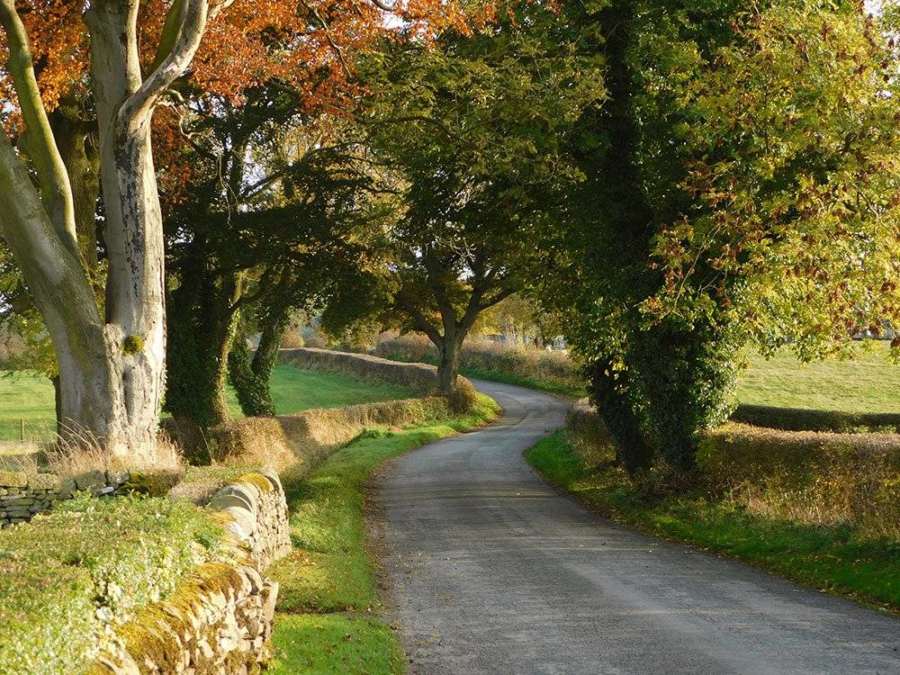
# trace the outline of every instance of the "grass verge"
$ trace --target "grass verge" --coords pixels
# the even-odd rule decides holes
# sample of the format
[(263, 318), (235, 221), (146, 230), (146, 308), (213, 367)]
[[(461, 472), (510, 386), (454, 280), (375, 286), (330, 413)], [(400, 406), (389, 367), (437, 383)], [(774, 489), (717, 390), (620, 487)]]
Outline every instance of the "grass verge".
[(733, 502), (697, 491), (689, 494), (648, 497), (618, 469), (604, 465), (593, 467), (586, 464), (561, 431), (543, 440), (527, 452), (526, 458), (549, 482), (567, 491), (588, 507), (614, 520), (637, 528), (651, 535), (684, 542), (751, 563), (803, 584), (895, 611), (900, 611), (900, 541), (859, 538), (853, 528), (838, 526), (817, 526), (764, 517), (750, 513)]
[(574, 399), (584, 398), (587, 392), (584, 386), (555, 380), (547, 380), (536, 377), (527, 376), (503, 370), (472, 366), (461, 368), (461, 373), (466, 377), (491, 381), (520, 386)]
[(405, 668), (403, 652), (390, 629), (376, 618), (379, 605), (374, 568), (367, 549), (364, 515), (366, 483), (373, 471), (386, 461), (427, 443), (479, 426), (496, 417), (500, 408), (490, 399), (480, 395), (474, 410), (463, 416), (399, 430), (380, 429), (370, 431), (334, 454), (307, 477), (292, 477), (289, 471), (283, 478), (291, 515), (291, 534), (294, 552), (271, 567), (268, 574), (281, 583), (273, 640), (277, 657), (270, 670), (276, 673), (402, 673)]

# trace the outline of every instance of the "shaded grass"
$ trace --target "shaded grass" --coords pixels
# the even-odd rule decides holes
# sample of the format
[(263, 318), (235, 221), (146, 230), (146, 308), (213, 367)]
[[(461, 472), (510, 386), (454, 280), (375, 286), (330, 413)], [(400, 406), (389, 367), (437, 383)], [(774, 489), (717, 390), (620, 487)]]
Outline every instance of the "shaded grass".
[(455, 418), (398, 430), (382, 429), (368, 431), (351, 444), (335, 453), (305, 478), (287, 474), (282, 477), (291, 513), (290, 522), (294, 552), (269, 568), (269, 575), (281, 584), (274, 638), (277, 654), (276, 672), (292, 673), (299, 672), (371, 673), (404, 672), (402, 651), (388, 627), (365, 616), (377, 610), (379, 606), (374, 567), (366, 549), (365, 508), (365, 485), (373, 471), (385, 461), (420, 446), (485, 423), (495, 417), (499, 410), (492, 400), (480, 395), (472, 413)]
[[(304, 370), (288, 365), (277, 365), (273, 371), (271, 385), (273, 400), (278, 414), (290, 414), (314, 408), (326, 408), (406, 398), (412, 396), (411, 390), (398, 385), (361, 379), (342, 373)], [(46, 440), (55, 433), (54, 397), (53, 386), (45, 376), (35, 373), (22, 371), (0, 375), (0, 441), (20, 441), (21, 423), (25, 421), (25, 441)], [(229, 412), (236, 418), (243, 417), (234, 391), (229, 386), (227, 394)]]
[(633, 526), (652, 535), (686, 542), (754, 564), (806, 585), (900, 611), (900, 541), (860, 538), (852, 527), (806, 525), (749, 513), (738, 504), (697, 490), (679, 495), (651, 495), (630, 481), (620, 469), (606, 465), (592, 467), (585, 463), (567, 438), (566, 432), (558, 432), (539, 443), (526, 453), (527, 460), (550, 482), (566, 490), (587, 506), (614, 520)]

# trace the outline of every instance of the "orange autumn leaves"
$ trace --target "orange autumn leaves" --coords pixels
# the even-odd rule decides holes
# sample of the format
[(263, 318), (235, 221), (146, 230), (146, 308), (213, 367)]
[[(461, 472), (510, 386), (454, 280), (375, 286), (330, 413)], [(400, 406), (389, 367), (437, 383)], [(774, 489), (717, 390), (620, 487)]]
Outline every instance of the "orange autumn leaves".
[[(198, 92), (225, 97), (237, 103), (246, 89), (277, 78), (298, 90), (306, 106), (317, 107), (342, 99), (352, 87), (350, 73), (353, 53), (371, 47), (378, 39), (401, 27), (424, 36), (451, 25), (464, 29), (470, 18), (459, 3), (437, 0), (397, 0), (390, 14), (369, 0), (236, 0), (211, 20), (188, 76), (191, 87)], [(43, 102), (49, 111), (57, 107), (63, 98), (87, 99), (89, 55), (89, 37), (81, 15), (86, 5), (80, 0), (21, 0), (15, 4), (28, 32)], [(141, 58), (146, 68), (152, 63), (166, 14), (171, 4), (168, 0), (149, 0), (141, 4), (139, 22)], [(0, 96), (4, 97), (7, 130), (12, 130), (19, 126), (11, 80), (5, 70), (0, 70)], [(0, 30), (0, 60), (6, 61), (5, 35)]]
[[(491, 20), (491, 9), (481, 5), (476, 13), (468, 12), (456, 0), (285, 0), (235, 0), (220, 6), (209, 23), (198, 51), (185, 78), (177, 87), (184, 97), (159, 108), (154, 118), (154, 150), (162, 199), (170, 205), (180, 202), (189, 187), (193, 168), (182, 126), (186, 110), (185, 99), (224, 99), (239, 106), (247, 89), (277, 80), (296, 91), (302, 110), (336, 111), (349, 109), (358, 91), (351, 72), (356, 53), (374, 47), (382, 37), (403, 33), (425, 39), (450, 26), (463, 31)], [(89, 122), (91, 118), (89, 35), (82, 17), (85, 0), (18, 0), (15, 5), (28, 33), (41, 95), (48, 113), (67, 101), (70, 112)], [(155, 60), (159, 40), (172, 0), (145, 0), (140, 6), (138, 23), (140, 57), (146, 72)], [(0, 68), (0, 113), (6, 131), (15, 135), (22, 129), (11, 78)], [(6, 62), (5, 34), (0, 29), (0, 61)], [(377, 5), (390, 6), (390, 13)]]

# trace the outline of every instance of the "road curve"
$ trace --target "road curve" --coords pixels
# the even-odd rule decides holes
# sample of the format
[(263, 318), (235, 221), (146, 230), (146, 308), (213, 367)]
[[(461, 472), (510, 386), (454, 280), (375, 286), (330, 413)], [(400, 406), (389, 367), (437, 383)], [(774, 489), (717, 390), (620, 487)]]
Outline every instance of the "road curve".
[(401, 634), (413, 673), (442, 674), (492, 673), (900, 673), (900, 620), (792, 584), (744, 565), (631, 532), (597, 517), (544, 484), (523, 461), (522, 452), (562, 423), (566, 406), (553, 397), (512, 386), (481, 382), (477, 386), (503, 404), (505, 417), (487, 429), (434, 443), (390, 463), (375, 482), (390, 618)]

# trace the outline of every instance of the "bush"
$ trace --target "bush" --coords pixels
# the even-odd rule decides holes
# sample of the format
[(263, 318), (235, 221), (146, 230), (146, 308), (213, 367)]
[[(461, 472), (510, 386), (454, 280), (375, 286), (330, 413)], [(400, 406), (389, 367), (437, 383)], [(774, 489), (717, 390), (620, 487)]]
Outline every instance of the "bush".
[(198, 562), (224, 556), (223, 531), (195, 506), (162, 498), (127, 497), (98, 499), (83, 496), (61, 503), (49, 514), (37, 516), (29, 523), (0, 531), (0, 624), (0, 672), (81, 672), (93, 660), (110, 627), (124, 623), (141, 607), (165, 597)]
[(900, 433), (900, 413), (852, 413), (840, 411), (820, 410), (741, 404), (731, 417), (731, 421), (757, 426), (790, 431), (811, 431), (845, 433), (868, 432)]

